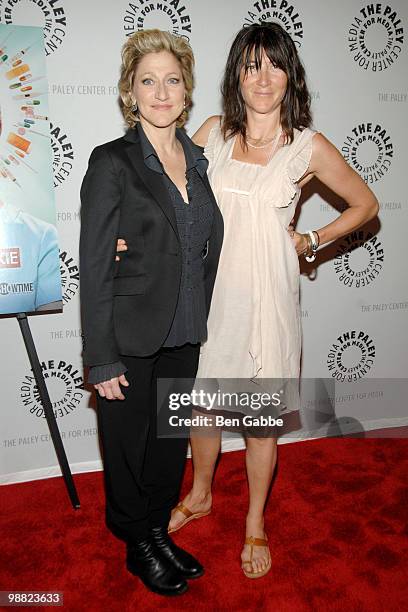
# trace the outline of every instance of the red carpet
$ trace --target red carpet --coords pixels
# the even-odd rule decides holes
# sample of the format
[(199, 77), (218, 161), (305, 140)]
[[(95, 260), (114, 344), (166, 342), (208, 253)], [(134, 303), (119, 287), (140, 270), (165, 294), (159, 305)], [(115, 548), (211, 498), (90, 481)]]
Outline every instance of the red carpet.
[[(74, 476), (83, 508), (72, 511), (61, 478), (2, 487), (1, 548), (1, 590), (56, 590), (64, 592), (64, 611), (187, 610), (267, 610), (279, 612), (322, 611), (376, 611), (399, 612), (408, 608), (407, 566), (408, 554), (408, 440), (386, 439), (326, 439), (280, 446), (278, 471), (267, 511), (267, 529), (271, 545), (273, 568), (266, 578), (248, 581), (241, 573), (239, 563), (247, 498), (243, 451), (223, 455), (217, 472), (212, 515), (193, 522), (174, 536), (177, 542), (196, 555), (206, 565), (206, 576), (196, 581), (190, 581), (189, 593), (177, 598), (165, 598), (148, 593), (135, 578), (125, 572), (123, 565), (124, 547), (104, 527), (102, 472)], [(184, 484), (186, 490), (191, 481), (191, 464), (189, 460)]]

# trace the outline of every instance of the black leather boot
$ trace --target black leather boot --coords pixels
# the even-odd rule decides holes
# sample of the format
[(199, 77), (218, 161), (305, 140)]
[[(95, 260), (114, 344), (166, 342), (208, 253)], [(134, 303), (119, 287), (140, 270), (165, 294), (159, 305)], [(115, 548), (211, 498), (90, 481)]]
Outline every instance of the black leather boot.
[(164, 558), (171, 563), (174, 568), (185, 578), (198, 578), (204, 574), (204, 568), (193, 556), (175, 544), (170, 537), (167, 531), (167, 527), (163, 527), (159, 527), (151, 528), (150, 531), (153, 541)]
[(127, 548), (127, 559), (126, 563), (128, 571), (139, 577), (148, 589), (158, 594), (165, 595), (180, 595), (187, 591), (188, 585), (186, 581), (181, 574), (175, 568), (160, 552), (151, 538), (146, 538), (145, 540), (134, 543), (128, 543)]

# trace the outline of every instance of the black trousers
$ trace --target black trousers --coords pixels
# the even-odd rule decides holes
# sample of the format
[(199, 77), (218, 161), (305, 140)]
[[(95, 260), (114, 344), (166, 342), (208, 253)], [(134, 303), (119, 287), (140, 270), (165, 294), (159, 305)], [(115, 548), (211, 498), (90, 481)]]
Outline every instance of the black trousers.
[[(114, 534), (128, 542), (137, 541), (147, 536), (150, 527), (167, 526), (172, 508), (178, 501), (188, 442), (188, 436), (172, 438), (161, 438), (157, 436), (157, 378), (174, 379), (174, 389), (180, 390), (180, 379), (194, 379), (198, 368), (199, 345), (186, 344), (181, 347), (162, 348), (152, 356), (144, 357), (121, 356), (121, 360), (128, 369), (126, 375), (130, 387), (121, 387), (126, 400), (107, 400), (97, 395), (98, 422), (103, 454), (105, 482), (107, 524)], [(163, 407), (165, 415), (169, 404)], [(183, 387), (184, 392), (192, 391)]]

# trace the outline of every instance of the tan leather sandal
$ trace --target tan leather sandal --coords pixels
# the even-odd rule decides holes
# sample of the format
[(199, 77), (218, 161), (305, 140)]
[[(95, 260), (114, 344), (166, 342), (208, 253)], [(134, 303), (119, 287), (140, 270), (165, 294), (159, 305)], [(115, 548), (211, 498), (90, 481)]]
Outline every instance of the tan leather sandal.
[(271, 558), (269, 553), (269, 560), (266, 568), (259, 572), (249, 571), (249, 572), (244, 569), (244, 564), (250, 564), (252, 568), (253, 551), (253, 547), (256, 546), (268, 547), (268, 539), (257, 538), (250, 536), (245, 539), (245, 544), (250, 546), (250, 559), (242, 562), (242, 566), (243, 572), (246, 577), (253, 579), (262, 577), (266, 575), (270, 571), (271, 567)]
[(184, 514), (186, 518), (182, 522), (177, 528), (168, 529), (168, 533), (172, 533), (177, 531), (186, 525), (191, 521), (208, 515), (211, 513), (211, 509), (205, 512), (192, 513), (184, 504), (180, 502), (173, 510), (178, 510)]

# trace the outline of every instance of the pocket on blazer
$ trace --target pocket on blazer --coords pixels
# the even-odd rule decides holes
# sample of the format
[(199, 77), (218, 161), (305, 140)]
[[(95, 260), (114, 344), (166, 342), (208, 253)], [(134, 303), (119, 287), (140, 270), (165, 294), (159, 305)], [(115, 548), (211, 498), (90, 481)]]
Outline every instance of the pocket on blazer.
[(117, 277), (113, 279), (113, 293), (115, 296), (124, 295), (137, 295), (145, 293), (145, 282), (146, 274), (140, 274), (136, 276)]

